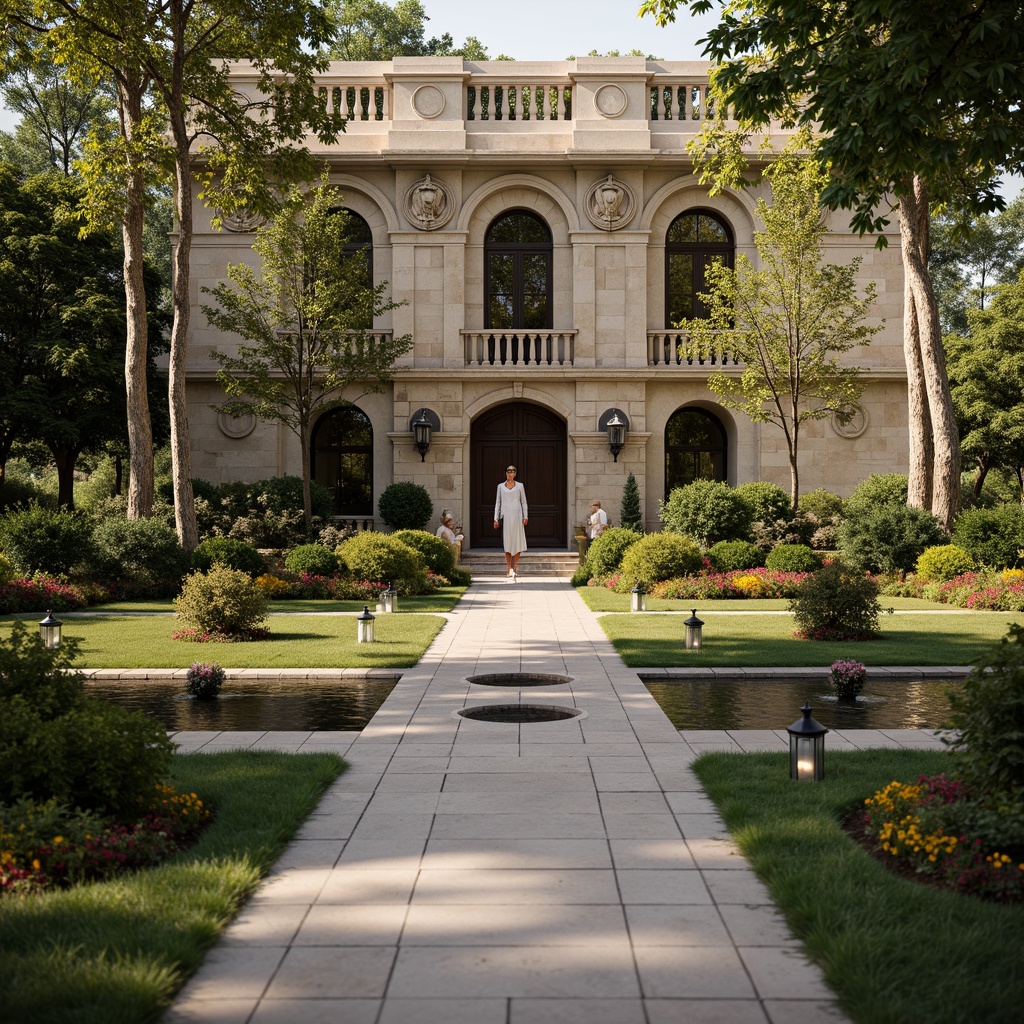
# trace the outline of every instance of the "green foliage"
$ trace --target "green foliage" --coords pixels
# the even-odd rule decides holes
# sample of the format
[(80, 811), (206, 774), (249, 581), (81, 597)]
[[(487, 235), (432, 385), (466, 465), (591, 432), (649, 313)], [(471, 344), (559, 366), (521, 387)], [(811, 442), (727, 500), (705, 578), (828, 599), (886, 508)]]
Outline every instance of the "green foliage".
[(865, 507), (847, 502), (849, 517), (838, 530), (838, 543), (844, 558), (851, 566), (862, 571), (887, 573), (911, 571), (920, 555), (926, 548), (943, 543), (946, 539), (938, 519), (926, 511), (898, 504), (879, 504)]
[(225, 679), (225, 671), (221, 666), (215, 663), (197, 663), (192, 664), (187, 672), (186, 681), (186, 692), (190, 695), (200, 699), (211, 699), (217, 697)]
[(159, 722), (85, 695), (82, 675), (71, 668), (78, 651), (74, 640), (65, 641), (60, 649), (50, 650), (20, 621), (14, 622), (9, 639), (0, 640), (0, 701), (5, 709), (0, 719), (0, 803), (12, 803), (24, 797), (40, 802), (56, 798), (61, 804), (123, 815), (134, 815), (166, 775), (173, 747)]
[(1001, 804), (1024, 803), (1024, 626), (1011, 625), (1008, 633), (987, 657), (980, 659), (961, 690), (951, 694), (953, 737), (948, 741), (954, 751), (958, 774), (970, 785), (985, 795), (984, 803), (997, 807)]
[(802, 544), (783, 544), (776, 547), (769, 552), (764, 563), (766, 568), (774, 571), (789, 572), (806, 572), (813, 573), (822, 567), (822, 558), (807, 546)]
[(177, 615), (191, 627), (202, 633), (214, 633), (229, 637), (249, 634), (262, 628), (267, 618), (268, 599), (251, 575), (240, 569), (231, 568), (218, 562), (207, 571), (196, 571), (187, 576), (183, 584), (181, 593), (174, 602)]
[(870, 578), (837, 562), (821, 568), (805, 580), (789, 605), (796, 621), (798, 634), (808, 639), (821, 640), (860, 640), (871, 639), (879, 634), (878, 618), (880, 611), (877, 584)]
[(623, 527), (610, 527), (590, 544), (581, 573), (586, 573), (583, 583), (592, 577), (603, 578), (617, 571), (627, 550), (641, 538), (642, 534)]
[(672, 533), (663, 532), (645, 535), (627, 549), (620, 565), (621, 579), (616, 589), (630, 590), (638, 582), (647, 589), (664, 580), (692, 574), (703, 568), (703, 557), (697, 544), (689, 538)]
[(91, 522), (83, 515), (63, 509), (50, 509), (34, 503), (27, 508), (11, 510), (0, 516), (0, 547), (23, 575), (41, 572), (59, 575), (68, 574), (90, 562), (93, 547)]
[(841, 497), (823, 488), (818, 488), (800, 495), (800, 510), (807, 515), (812, 516), (820, 523), (828, 522), (834, 517), (843, 516), (845, 503)]
[(637, 482), (631, 470), (627, 476), (623, 489), (620, 514), (620, 524), (623, 528), (628, 529), (640, 534), (644, 533), (643, 516)]
[(305, 544), (295, 548), (288, 553), (285, 559), (285, 567), (292, 572), (314, 576), (332, 576), (337, 574), (339, 567), (337, 556), (327, 548), (319, 544)]
[(95, 549), (94, 570), (102, 577), (123, 579), (134, 596), (160, 596), (167, 593), (177, 593), (181, 579), (191, 566), (191, 558), (179, 545), (176, 532), (169, 525), (157, 519), (127, 519), (110, 517), (100, 521), (94, 528), (93, 535)]
[(384, 522), (395, 530), (422, 530), (433, 515), (433, 504), (427, 491), (422, 485), (409, 481), (397, 481), (384, 489), (378, 500), (378, 509)]
[(973, 559), (962, 547), (952, 544), (927, 547), (918, 558), (915, 568), (916, 575), (922, 579), (931, 582), (945, 582), (977, 568)]
[(390, 582), (401, 593), (409, 594), (422, 593), (426, 588), (425, 565), (422, 555), (417, 551), (393, 536), (370, 531), (363, 531), (343, 543), (338, 550), (338, 555), (349, 574), (359, 580), (374, 582)]
[(1019, 505), (1007, 505), (995, 508), (973, 508), (964, 510), (955, 520), (953, 532), (953, 541), (967, 552), (978, 563), (996, 568), (1015, 567), (1024, 564), (1024, 509)]
[(718, 572), (728, 572), (759, 567), (765, 565), (765, 552), (754, 543), (747, 541), (720, 541), (710, 548), (707, 555), (713, 569)]
[(792, 514), (792, 503), (789, 495), (778, 485), (764, 481), (758, 481), (739, 485), (734, 491), (751, 507), (754, 522), (770, 523), (791, 518)]
[(880, 505), (888, 505), (899, 506), (908, 504), (908, 479), (905, 474), (891, 473), (889, 474), (873, 474), (856, 486), (844, 506), (844, 513), (849, 516)]
[(0, 551), (0, 586), (9, 582), (14, 576), (14, 568), (10, 560)]
[(750, 505), (733, 489), (723, 482), (700, 480), (672, 490), (668, 499), (659, 504), (659, 515), (667, 531), (692, 537), (707, 547), (721, 540), (748, 539), (753, 519), (753, 512)]
[(414, 530), (410, 529), (397, 531), (393, 536), (398, 540), (417, 550), (421, 555), (427, 568), (435, 574), (449, 578), (455, 564), (453, 552), (447, 543), (439, 537), (424, 530)]
[(213, 537), (201, 542), (193, 555), (193, 567), (202, 572), (207, 572), (216, 564), (244, 572), (254, 579), (266, 572), (266, 563), (262, 555), (249, 543), (230, 537)]

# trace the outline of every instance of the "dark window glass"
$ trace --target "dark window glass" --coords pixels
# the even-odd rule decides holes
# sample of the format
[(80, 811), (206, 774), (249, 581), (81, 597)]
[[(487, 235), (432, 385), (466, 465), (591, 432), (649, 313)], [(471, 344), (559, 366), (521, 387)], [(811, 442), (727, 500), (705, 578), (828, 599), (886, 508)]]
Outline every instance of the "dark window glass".
[(312, 478), (331, 492), (334, 498), (335, 513), (340, 516), (373, 516), (373, 431), (369, 418), (355, 406), (344, 406), (330, 411), (317, 422), (312, 435), (311, 445)]
[(500, 216), (490, 226), (485, 237), (486, 303), (486, 328), (503, 330), (518, 329), (544, 330), (552, 327), (552, 242), (550, 230), (538, 216), (527, 211), (514, 210)]
[(665, 429), (665, 493), (666, 499), (672, 489), (703, 479), (725, 481), (727, 474), (727, 440), (725, 431), (719, 420), (710, 413), (699, 409), (682, 409), (676, 411), (669, 419)]
[(669, 228), (666, 239), (666, 327), (673, 327), (682, 319), (707, 317), (707, 310), (699, 295), (708, 291), (706, 280), (706, 268), (714, 261), (722, 261), (727, 266), (733, 266), (734, 242), (728, 226), (716, 216), (706, 211), (689, 211), (676, 217)]

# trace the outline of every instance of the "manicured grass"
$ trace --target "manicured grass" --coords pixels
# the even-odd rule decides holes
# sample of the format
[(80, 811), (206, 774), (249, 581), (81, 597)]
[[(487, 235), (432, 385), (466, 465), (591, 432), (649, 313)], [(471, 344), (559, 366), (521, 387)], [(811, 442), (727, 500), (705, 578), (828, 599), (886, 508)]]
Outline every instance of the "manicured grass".
[(1022, 613), (999, 612), (927, 613), (911, 615), (881, 615), (881, 639), (857, 642), (829, 642), (794, 639), (792, 616), (786, 614), (720, 614), (700, 606), (697, 613), (704, 622), (704, 646), (699, 650), (684, 650), (682, 615), (610, 614), (599, 617), (599, 623), (627, 665), (632, 667), (803, 666), (826, 666), (840, 658), (853, 658), (869, 665), (906, 666), (964, 666), (972, 663), (1007, 633), (1009, 623), (1024, 623)]
[(214, 822), (194, 847), (156, 868), (113, 880), (29, 897), (0, 899), (0, 1019), (10, 1024), (132, 1024), (154, 1020), (201, 961), (202, 956), (280, 854), (281, 850), (344, 766), (342, 759), (330, 754), (291, 755), (245, 752), (176, 757), (173, 782), (179, 790), (196, 792), (217, 813)]
[(935, 1024), (1008, 1024), (1019, 1021), (1024, 1003), (1024, 977), (1020, 959), (1024, 941), (1024, 908), (997, 905), (928, 887), (892, 874), (841, 832), (840, 819), (892, 780), (913, 781), (920, 775), (949, 770), (946, 752), (882, 751), (826, 752), (826, 781), (803, 785), (788, 780), (788, 754), (707, 754), (693, 766), (738, 843), (810, 955), (818, 963), (846, 1013), (859, 1024), (900, 1024), (912, 1020)]
[[(183, 625), (171, 616), (119, 616), (115, 614), (65, 618), (64, 636), (81, 638), (77, 668), (186, 668), (195, 661), (214, 661), (228, 668), (400, 668), (414, 666), (445, 622), (441, 616), (400, 613), (375, 616), (375, 643), (358, 644), (356, 618), (352, 615), (282, 615), (269, 618), (270, 638), (255, 642), (225, 643), (196, 643), (172, 640), (170, 635)], [(0, 637), (9, 634), (9, 623), (0, 623)]]

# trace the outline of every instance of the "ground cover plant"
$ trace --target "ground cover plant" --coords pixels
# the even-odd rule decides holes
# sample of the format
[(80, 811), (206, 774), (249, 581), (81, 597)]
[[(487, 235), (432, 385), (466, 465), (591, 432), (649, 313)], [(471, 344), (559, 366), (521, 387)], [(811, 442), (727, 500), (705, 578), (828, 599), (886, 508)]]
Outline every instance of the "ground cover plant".
[(214, 813), (212, 823), (191, 848), (150, 869), (102, 881), (24, 897), (0, 897), (0, 1018), (15, 1024), (108, 1024), (112, 1021), (155, 1020), (271, 865), (345, 763), (332, 754), (285, 755), (261, 751), (175, 756), (170, 781), (179, 792), (197, 792)]
[(1006, 906), (924, 885), (893, 873), (843, 831), (842, 821), (895, 779), (907, 783), (951, 769), (950, 754), (938, 751), (884, 750), (840, 752), (825, 750), (825, 782), (804, 785), (789, 780), (787, 753), (703, 755), (693, 766), (738, 844), (813, 960), (821, 967), (843, 1010), (858, 1024), (890, 1024), (912, 1020), (950, 1024), (1017, 1021), (1024, 1001), (1024, 978), (1019, 969), (1019, 953), (1024, 937), (1024, 919), (1018, 906)]

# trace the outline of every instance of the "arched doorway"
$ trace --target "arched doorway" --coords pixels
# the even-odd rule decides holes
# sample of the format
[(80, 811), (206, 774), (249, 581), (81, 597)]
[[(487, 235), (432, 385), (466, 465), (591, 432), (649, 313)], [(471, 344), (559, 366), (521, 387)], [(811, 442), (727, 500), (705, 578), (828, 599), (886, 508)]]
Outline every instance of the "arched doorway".
[(501, 531), (492, 528), (496, 487), (504, 478), (505, 467), (511, 463), (518, 468), (518, 479), (525, 486), (530, 512), (527, 541), (531, 547), (564, 549), (566, 545), (567, 488), (566, 483), (566, 425), (560, 417), (542, 407), (525, 403), (509, 403), (484, 412), (473, 422), (471, 430), (471, 509), (467, 525), (471, 545), (475, 548), (501, 548)]

